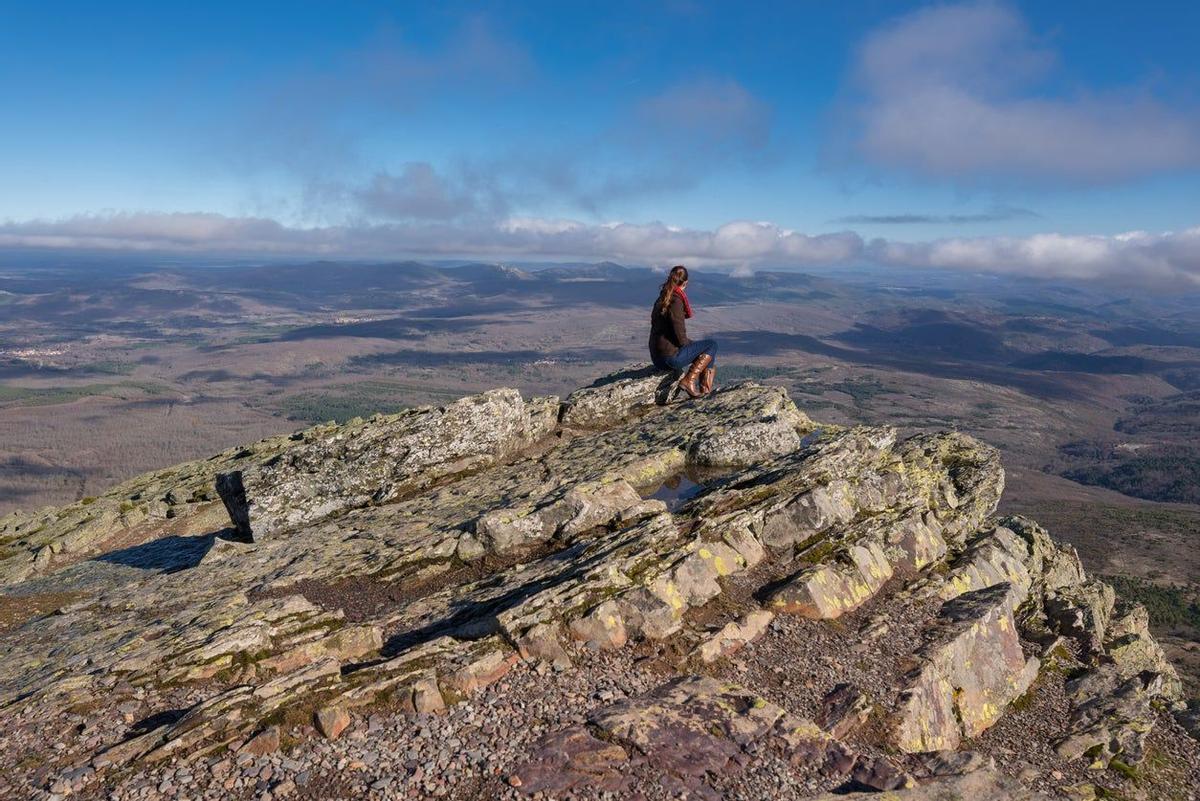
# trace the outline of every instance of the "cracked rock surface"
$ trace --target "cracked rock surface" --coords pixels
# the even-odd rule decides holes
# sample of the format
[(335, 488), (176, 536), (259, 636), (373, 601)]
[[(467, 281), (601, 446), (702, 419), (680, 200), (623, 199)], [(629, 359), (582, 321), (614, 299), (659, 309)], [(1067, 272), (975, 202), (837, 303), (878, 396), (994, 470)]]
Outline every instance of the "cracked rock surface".
[[(995, 449), (960, 433), (905, 435), (887, 427), (842, 429), (813, 422), (779, 388), (743, 383), (694, 401), (663, 405), (671, 375), (633, 369), (601, 379), (561, 400), (496, 389), (449, 405), (309, 429), (131, 480), (88, 503), (0, 519), (4, 660), (0, 660), (0, 797), (95, 798), (824, 798), (826, 793), (890, 792), (897, 798), (1051, 798), (1115, 792), (1127, 797), (1189, 798), (1200, 781), (1200, 751), (1172, 717), (1180, 682), (1148, 631), (1145, 610), (1124, 604), (1033, 520), (994, 517), (1005, 479)], [(657, 488), (683, 477), (698, 486), (668, 507)]]

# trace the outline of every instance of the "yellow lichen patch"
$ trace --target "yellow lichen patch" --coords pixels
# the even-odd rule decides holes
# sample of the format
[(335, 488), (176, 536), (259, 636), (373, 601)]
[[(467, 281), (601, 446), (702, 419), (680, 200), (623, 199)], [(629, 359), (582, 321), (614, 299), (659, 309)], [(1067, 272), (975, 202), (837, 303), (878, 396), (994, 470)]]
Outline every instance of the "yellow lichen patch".
[(685, 607), (685, 602), (674, 581), (667, 580), (664, 590), (665, 600), (677, 613)]
[(812, 739), (823, 739), (829, 736), (814, 723), (805, 719), (802, 723), (792, 728), (791, 733), (796, 736)]

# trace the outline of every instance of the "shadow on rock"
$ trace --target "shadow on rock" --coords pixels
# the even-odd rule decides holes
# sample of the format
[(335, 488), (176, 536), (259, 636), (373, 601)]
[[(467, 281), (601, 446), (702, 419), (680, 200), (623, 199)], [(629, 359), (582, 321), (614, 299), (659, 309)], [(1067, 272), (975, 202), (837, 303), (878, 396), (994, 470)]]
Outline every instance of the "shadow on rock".
[(135, 722), (130, 729), (130, 734), (135, 735), (143, 734), (163, 726), (176, 723), (188, 712), (189, 708), (167, 710), (155, 713)]
[(172, 535), (98, 556), (91, 560), (141, 569), (170, 573), (193, 568), (203, 560), (218, 539), (237, 541), (243, 541), (231, 527), (214, 533), (188, 536)]

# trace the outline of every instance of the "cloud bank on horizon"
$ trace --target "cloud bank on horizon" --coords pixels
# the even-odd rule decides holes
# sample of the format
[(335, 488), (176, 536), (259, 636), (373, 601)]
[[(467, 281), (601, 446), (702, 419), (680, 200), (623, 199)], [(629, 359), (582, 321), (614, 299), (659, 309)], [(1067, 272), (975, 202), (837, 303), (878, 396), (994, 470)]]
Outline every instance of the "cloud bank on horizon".
[(948, 238), (916, 243), (864, 238), (851, 231), (810, 236), (766, 222), (734, 221), (711, 230), (686, 229), (657, 223), (590, 224), (568, 220), (511, 218), (487, 227), (443, 223), (391, 223), (293, 228), (267, 218), (233, 218), (220, 215), (175, 213), (81, 216), (65, 220), (0, 224), (0, 248), (104, 249), (253, 256), (281, 255), (361, 258), (434, 257), (553, 258), (613, 259), (655, 265), (683, 262), (735, 266), (743, 270), (753, 264), (808, 266), (870, 262), (901, 267), (949, 269), (1056, 279), (1095, 280), (1134, 287), (1200, 289), (1200, 226), (1172, 233), (1131, 232), (1115, 235), (1068, 235), (1052, 233), (1021, 237)]
[[(1078, 197), (1103, 206), (1107, 192), (1169, 178), (1184, 192), (1200, 188), (1200, 106), (1169, 98), (1155, 82), (1108, 81), (1102, 90), (1087, 90), (1046, 35), (1015, 4), (984, 1), (919, 7), (858, 33), (834, 95), (798, 112), (785, 85), (770, 91), (725, 63), (721, 69), (686, 69), (634, 94), (593, 87), (605, 102), (559, 119), (538, 93), (548, 92), (569, 106), (571, 86), (553, 86), (533, 49), (474, 15), (436, 47), (413, 47), (405, 32), (387, 31), (342, 61), (261, 83), (228, 135), (249, 143), (232, 169), (248, 176), (285, 175), (298, 200), (242, 211), (108, 211), (0, 220), (0, 247), (362, 258), (447, 257), (614, 260), (659, 265), (681, 261), (734, 267), (875, 264), (1107, 282), (1143, 287), (1200, 289), (1200, 219), (1175, 218), (1174, 231), (1123, 231), (1119, 221), (1089, 235), (1079, 223), (1055, 232), (1055, 216), (1026, 208), (1044, 197)], [(823, 151), (830, 157), (807, 174), (910, 187), (898, 197), (924, 198), (932, 187), (991, 201), (981, 210), (862, 210), (790, 226), (787, 204), (766, 204), (757, 194), (786, 196), (797, 147), (820, 150), (795, 131), (815, 127), (810, 117), (825, 118)], [(530, 103), (557, 135), (527, 142), (519, 132), (490, 148), (466, 140), (446, 143), (439, 154), (401, 147), (406, 158), (382, 158), (352, 122), (397, 113), (412, 121), (442, 105), (478, 106), (482, 116)], [(707, 197), (701, 224), (689, 210), (698, 194)], [(970, 235), (928, 235), (944, 225), (973, 231)], [(919, 232), (913, 239), (893, 238), (898, 226)], [(978, 233), (997, 224), (1021, 233)], [(616, 57), (598, 62), (620, 75)]]

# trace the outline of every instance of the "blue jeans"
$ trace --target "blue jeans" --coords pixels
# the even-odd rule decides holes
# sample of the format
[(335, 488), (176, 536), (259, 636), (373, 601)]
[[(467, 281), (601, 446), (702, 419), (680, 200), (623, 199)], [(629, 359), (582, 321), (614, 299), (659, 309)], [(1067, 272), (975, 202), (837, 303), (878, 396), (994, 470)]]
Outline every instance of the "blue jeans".
[(691, 343), (683, 347), (673, 356), (654, 361), (655, 366), (661, 369), (671, 369), (681, 371), (686, 371), (693, 361), (702, 354), (707, 353), (713, 360), (710, 366), (715, 366), (715, 356), (717, 349), (717, 343), (711, 339), (703, 339)]

